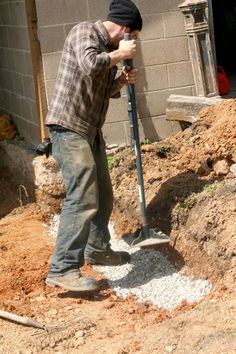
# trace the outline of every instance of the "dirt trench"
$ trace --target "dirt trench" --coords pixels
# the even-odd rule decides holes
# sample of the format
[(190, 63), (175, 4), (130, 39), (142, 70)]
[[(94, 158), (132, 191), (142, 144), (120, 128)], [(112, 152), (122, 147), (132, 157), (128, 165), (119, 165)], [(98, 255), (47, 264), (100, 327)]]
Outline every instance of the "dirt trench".
[[(133, 296), (125, 300), (118, 297), (108, 286), (104, 277), (88, 265), (83, 268), (83, 272), (96, 278), (101, 283), (101, 290), (99, 294), (82, 298), (59, 289), (47, 288), (44, 283), (55, 241), (48, 234), (43, 211), (36, 202), (21, 206), (19, 199), (19, 190), (8, 171), (1, 171), (0, 178), (1, 211), (0, 228), (0, 309), (16, 313), (48, 324), (51, 329), (48, 334), (4, 321), (0, 319), (0, 353), (80, 353), (112, 353), (116, 354), (137, 353), (199, 353), (230, 354), (236, 352), (236, 338), (235, 317), (236, 313), (235, 292), (235, 282), (236, 180), (235, 174), (236, 150), (236, 101), (228, 100), (201, 113), (197, 123), (191, 127), (164, 141), (142, 146), (142, 152), (146, 195), (150, 226), (158, 226), (171, 237), (171, 245), (158, 247), (179, 269), (183, 269), (186, 274), (210, 280), (214, 286), (214, 291), (202, 301), (191, 305), (184, 303), (172, 312), (158, 309), (151, 304), (139, 304)], [(132, 151), (127, 149), (120, 152), (114, 158), (112, 176), (115, 200), (112, 218), (118, 238), (138, 229), (140, 223), (135, 161)]]
[[(171, 243), (169, 247), (162, 247), (164, 253), (166, 253), (195, 276), (210, 279), (214, 284), (223, 283), (230, 287), (235, 285), (235, 237), (236, 225), (235, 221), (236, 201), (236, 180), (235, 176), (236, 148), (236, 100), (228, 100), (202, 112), (198, 121), (189, 128), (164, 141), (142, 146), (142, 156), (147, 209), (150, 227), (158, 227), (171, 237)], [(138, 231), (140, 226), (140, 217), (135, 160), (133, 152), (128, 150), (115, 157), (113, 173), (113, 183), (115, 198), (113, 220), (118, 238)]]

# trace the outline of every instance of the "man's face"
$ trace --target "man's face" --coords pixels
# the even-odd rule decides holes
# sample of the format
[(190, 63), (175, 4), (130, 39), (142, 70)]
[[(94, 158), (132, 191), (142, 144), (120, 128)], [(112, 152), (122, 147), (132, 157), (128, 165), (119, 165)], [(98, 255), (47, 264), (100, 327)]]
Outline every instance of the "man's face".
[(131, 39), (135, 39), (134, 40), (138, 39), (138, 37), (139, 31), (137, 30), (132, 30), (134, 31), (130, 31), (131, 37)]
[(116, 38), (113, 41), (113, 49), (118, 49), (119, 45), (119, 42), (124, 39), (124, 34), (126, 33), (130, 33), (132, 39), (136, 40), (138, 37), (139, 30), (131, 30), (131, 29), (127, 27), (122, 27), (124, 28), (120, 28), (120, 30), (117, 34)]

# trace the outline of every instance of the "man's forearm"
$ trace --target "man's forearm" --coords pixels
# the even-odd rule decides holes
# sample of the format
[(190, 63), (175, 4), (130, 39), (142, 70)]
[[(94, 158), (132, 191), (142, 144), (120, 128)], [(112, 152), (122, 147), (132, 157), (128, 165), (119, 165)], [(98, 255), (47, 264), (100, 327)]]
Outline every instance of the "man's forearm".
[(122, 61), (124, 56), (122, 52), (118, 49), (118, 50), (113, 51), (109, 53), (110, 61), (109, 66), (110, 68), (114, 66), (118, 63)]

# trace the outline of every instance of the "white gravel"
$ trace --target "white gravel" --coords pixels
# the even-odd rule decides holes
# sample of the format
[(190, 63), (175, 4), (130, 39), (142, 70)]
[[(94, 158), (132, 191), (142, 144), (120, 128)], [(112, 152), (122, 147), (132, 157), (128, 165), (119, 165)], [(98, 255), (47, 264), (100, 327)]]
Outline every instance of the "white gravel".
[[(177, 271), (173, 265), (168, 260), (165, 256), (156, 250), (149, 249), (147, 250), (136, 248), (131, 248), (122, 240), (117, 240), (115, 236), (113, 227), (110, 224), (111, 240), (113, 250), (123, 250), (131, 253), (131, 263), (120, 266), (96, 266), (95, 268), (106, 277), (110, 286), (118, 296), (125, 298), (130, 295), (135, 295), (138, 302), (147, 302), (151, 303), (159, 308), (171, 310), (178, 306), (184, 301), (192, 303), (201, 299), (211, 291), (212, 286), (208, 281), (200, 279), (196, 280)], [(56, 238), (59, 218), (56, 214), (53, 220), (52, 224), (49, 228), (49, 234)]]

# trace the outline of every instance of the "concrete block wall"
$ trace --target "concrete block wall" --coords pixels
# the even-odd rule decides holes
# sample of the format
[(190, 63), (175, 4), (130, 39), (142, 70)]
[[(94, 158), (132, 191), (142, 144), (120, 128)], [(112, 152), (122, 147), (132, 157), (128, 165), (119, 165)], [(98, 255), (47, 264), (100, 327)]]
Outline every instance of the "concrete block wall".
[[(140, 40), (138, 54), (134, 61), (135, 65), (139, 68), (139, 80), (136, 86), (137, 104), (138, 115), (141, 120), (139, 125), (141, 139), (147, 137), (152, 140), (157, 140), (166, 138), (180, 129), (179, 123), (173, 121), (168, 123), (165, 115), (168, 97), (172, 94), (195, 95), (195, 89), (192, 68), (189, 55), (187, 38), (185, 34), (184, 25), (184, 19), (182, 14), (177, 7), (183, 1), (171, 0), (165, 0), (161, 1), (151, 0), (139, 0), (137, 3), (142, 15), (144, 24), (142, 32), (139, 35)], [(104, 128), (105, 135), (107, 142), (111, 142), (110, 135), (114, 140), (114, 136), (120, 132), (119, 140), (123, 140), (125, 134), (126, 143), (130, 143), (130, 130), (125, 111), (127, 108), (126, 97), (122, 96), (123, 102), (111, 102), (107, 122)], [(125, 95), (125, 89), (122, 94)]]
[[(140, 129), (141, 139), (145, 137), (155, 140), (167, 137), (180, 129), (179, 123), (166, 121), (165, 116), (167, 98), (172, 94), (195, 95), (193, 75), (189, 55), (187, 39), (184, 29), (184, 18), (177, 6), (184, 1), (178, 0), (136, 0), (144, 21), (144, 25), (140, 37), (138, 53), (134, 63), (139, 69), (139, 81), (136, 87), (138, 113), (140, 120)], [(36, 0), (38, 23), (38, 33), (41, 45), (46, 86), (47, 101), (50, 102), (54, 87), (63, 44), (67, 34), (74, 25), (82, 21), (95, 21), (99, 19), (104, 20), (111, 0)], [(124, 143), (129, 144), (130, 140), (130, 131), (128, 121), (126, 92), (123, 88), (121, 100), (111, 100), (106, 122), (103, 130), (105, 138), (108, 144), (120, 144)]]
[(38, 144), (39, 140), (39, 127), (34, 85), (32, 70), (27, 21), (25, 5), (25, 1), (21, 0), (0, 0), (0, 113), (6, 113), (11, 115), (19, 133), (26, 141), (34, 145)]

